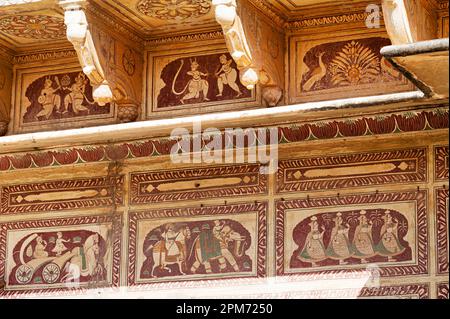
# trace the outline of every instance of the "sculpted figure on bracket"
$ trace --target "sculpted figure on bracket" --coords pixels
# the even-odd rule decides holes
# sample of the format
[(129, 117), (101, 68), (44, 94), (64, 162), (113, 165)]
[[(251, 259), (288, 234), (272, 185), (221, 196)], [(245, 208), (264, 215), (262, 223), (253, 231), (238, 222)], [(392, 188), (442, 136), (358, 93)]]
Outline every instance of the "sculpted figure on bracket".
[[(281, 88), (283, 83), (276, 83), (277, 80), (265, 69), (265, 64), (260, 55), (262, 54), (253, 55), (252, 53), (262, 51), (259, 44), (261, 39), (255, 39), (255, 41), (249, 41), (253, 37), (247, 37), (245, 31), (245, 26), (238, 13), (236, 0), (213, 0), (213, 4), (215, 8), (215, 14), (217, 22), (221, 25), (224, 33), (228, 49), (236, 63), (240, 72), (241, 83), (245, 85), (250, 90), (255, 88), (258, 83), (263, 86), (262, 97), (268, 106), (276, 106), (282, 98), (283, 92)], [(254, 10), (253, 7), (247, 6), (241, 11)], [(247, 25), (252, 22), (246, 21)]]
[[(121, 63), (116, 56), (116, 40), (88, 20), (85, 7), (87, 4), (87, 0), (62, 0), (58, 3), (65, 9), (65, 23), (67, 26), (67, 37), (74, 47), (77, 53), (80, 63), (94, 88), (93, 97), (96, 102), (100, 105), (104, 105), (113, 101), (118, 105), (118, 120), (121, 122), (128, 122), (136, 120), (139, 115), (140, 90), (136, 88), (136, 75), (138, 68), (134, 52), (130, 49), (126, 49), (121, 58)], [(122, 42), (121, 47), (125, 46)]]

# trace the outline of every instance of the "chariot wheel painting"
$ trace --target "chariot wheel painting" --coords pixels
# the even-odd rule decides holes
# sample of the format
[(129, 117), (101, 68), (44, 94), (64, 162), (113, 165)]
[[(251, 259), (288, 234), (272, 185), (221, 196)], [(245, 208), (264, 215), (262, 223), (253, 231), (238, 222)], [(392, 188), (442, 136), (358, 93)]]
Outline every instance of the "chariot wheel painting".
[(42, 276), (45, 282), (50, 284), (54, 283), (59, 279), (60, 275), (60, 270), (59, 266), (54, 263), (49, 263), (51, 264), (46, 265), (43, 270), (42, 272)]
[(21, 284), (26, 284), (30, 282), (32, 278), (33, 272), (32, 268), (25, 264), (20, 266), (19, 267), (16, 272), (15, 275), (16, 280)]
[(123, 62), (123, 66), (127, 74), (131, 76), (134, 75), (135, 71), (136, 63), (134, 55), (132, 50), (131, 49), (127, 49), (124, 53), (122, 58)]

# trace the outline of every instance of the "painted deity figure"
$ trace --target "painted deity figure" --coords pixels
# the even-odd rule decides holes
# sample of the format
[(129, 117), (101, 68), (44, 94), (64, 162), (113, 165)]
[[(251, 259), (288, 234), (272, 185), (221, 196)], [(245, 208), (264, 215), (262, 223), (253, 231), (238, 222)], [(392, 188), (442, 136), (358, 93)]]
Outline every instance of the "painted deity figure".
[(308, 262), (312, 263), (313, 268), (318, 265), (316, 263), (326, 259), (326, 250), (323, 241), (323, 237), (325, 230), (322, 226), (319, 231), (319, 224), (316, 216), (312, 216), (309, 225), (311, 229), (307, 236), (304, 247), (298, 257), (301, 261)]
[(375, 255), (374, 245), (372, 235), (372, 222), (368, 220), (367, 215), (366, 217), (367, 211), (361, 210), (359, 218), (359, 223), (355, 230), (354, 238), (353, 240), (354, 256), (360, 258), (362, 263), (367, 263), (366, 257), (367, 259)]
[(75, 114), (79, 114), (81, 112), (90, 110), (86, 107), (82, 105), (85, 98), (85, 87), (88, 82), (84, 75), (80, 73), (76, 78), (70, 89), (71, 92), (64, 98), (64, 112), (62, 113), (67, 113), (69, 104), (72, 104), (72, 107)]
[(34, 259), (44, 258), (48, 257), (48, 253), (45, 250), (47, 246), (47, 243), (43, 240), (42, 236), (37, 236), (36, 239), (36, 245), (34, 249), (33, 256)]
[(343, 224), (343, 219), (341, 213), (337, 213), (335, 220), (335, 225), (332, 230), (331, 237), (329, 245), (327, 249), (327, 256), (333, 259), (338, 259), (340, 265), (348, 264), (344, 260), (352, 256), (352, 252), (351, 245), (348, 238), (349, 227)]
[(203, 100), (207, 101), (211, 100), (207, 97), (209, 90), (209, 84), (207, 80), (202, 78), (208, 76), (208, 74), (204, 73), (199, 70), (200, 64), (195, 60), (191, 61), (190, 69), (187, 73), (191, 78), (185, 88), (180, 92), (175, 92), (175, 84), (179, 74), (184, 64), (184, 60), (182, 60), (181, 65), (174, 79), (172, 86), (172, 93), (176, 95), (181, 95), (188, 91), (180, 100), (181, 103), (184, 104), (186, 100), (200, 97), (200, 93), (203, 93)]
[(61, 99), (59, 95), (54, 93), (62, 87), (53, 88), (53, 82), (50, 78), (46, 78), (44, 83), (44, 87), (41, 91), (40, 95), (38, 98), (38, 103), (40, 103), (43, 109), (36, 115), (36, 119), (40, 119), (38, 118), (43, 117), (48, 120), (54, 109), (58, 109), (61, 103)]
[(224, 227), (223, 223), (219, 220), (215, 220), (214, 222), (213, 233), (216, 238), (220, 240), (221, 238), (221, 233)]
[(218, 78), (217, 83), (218, 85), (219, 93), (216, 97), (220, 97), (223, 95), (224, 85), (227, 85), (237, 93), (236, 97), (243, 95), (237, 83), (237, 79), (238, 75), (237, 70), (230, 65), (234, 62), (230, 59), (228, 59), (225, 55), (221, 55), (219, 59), (221, 64), (221, 67), (218, 72), (215, 73)]
[(393, 261), (393, 257), (402, 253), (406, 248), (402, 246), (399, 240), (398, 233), (398, 222), (392, 216), (390, 211), (386, 211), (384, 218), (384, 223), (381, 229), (381, 239), (376, 248), (380, 255), (388, 257), (388, 261)]
[(70, 242), (70, 240), (65, 240), (61, 232), (58, 232), (57, 235), (57, 240), (56, 238), (55, 246), (52, 251), (56, 253), (56, 256), (61, 256), (62, 253), (67, 250), (67, 248), (64, 243)]

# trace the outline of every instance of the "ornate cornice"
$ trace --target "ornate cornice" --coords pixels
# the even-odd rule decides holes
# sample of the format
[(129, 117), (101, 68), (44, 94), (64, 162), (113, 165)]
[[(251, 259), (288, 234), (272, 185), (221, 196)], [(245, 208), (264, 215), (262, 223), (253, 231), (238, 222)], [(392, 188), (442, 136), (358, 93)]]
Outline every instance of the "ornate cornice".
[(288, 20), (284, 17), (278, 12), (270, 5), (267, 4), (265, 0), (250, 0), (251, 3), (259, 10), (270, 19), (279, 27), (283, 28), (285, 25), (287, 21)]
[(23, 54), (15, 56), (11, 61), (15, 64), (22, 64), (43, 61), (66, 58), (72, 58), (77, 57), (75, 50), (71, 49), (67, 49), (63, 50), (54, 51), (46, 52), (39, 52), (27, 54)]
[(442, 1), (441, 3), (441, 0), (438, 4), (438, 9), (441, 10), (448, 10), (449, 8), (449, 1)]
[(91, 14), (97, 19), (103, 23), (111, 27), (114, 32), (120, 34), (126, 38), (134, 42), (139, 45), (144, 42), (143, 36), (139, 34), (125, 24), (121, 22), (118, 18), (112, 16), (106, 13), (105, 10), (90, 2), (86, 9)]
[(286, 29), (290, 30), (294, 30), (315, 27), (329, 26), (331, 25), (352, 23), (363, 22), (369, 17), (369, 13), (365, 12), (357, 12), (355, 13), (343, 14), (331, 16), (323, 17), (306, 18), (299, 20), (286, 23)]
[(145, 46), (151, 46), (161, 44), (167, 44), (181, 42), (185, 42), (198, 41), (207, 40), (224, 39), (224, 35), (222, 31), (215, 31), (199, 33), (184, 35), (179, 35), (167, 37), (152, 38), (145, 41)]

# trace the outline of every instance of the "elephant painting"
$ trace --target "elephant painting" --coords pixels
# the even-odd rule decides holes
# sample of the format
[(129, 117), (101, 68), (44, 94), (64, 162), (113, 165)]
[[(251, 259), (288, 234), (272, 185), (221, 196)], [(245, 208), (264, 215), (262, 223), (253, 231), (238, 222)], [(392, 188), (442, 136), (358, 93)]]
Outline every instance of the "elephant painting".
[(233, 220), (212, 220), (214, 221), (175, 223), (164, 224), (148, 233), (144, 242), (144, 254), (146, 258), (141, 268), (141, 278), (156, 278), (187, 275), (204, 274), (248, 272), (252, 272), (252, 259), (246, 253), (251, 245), (251, 235), (240, 223)]

